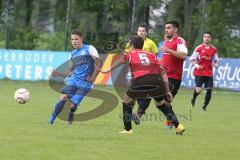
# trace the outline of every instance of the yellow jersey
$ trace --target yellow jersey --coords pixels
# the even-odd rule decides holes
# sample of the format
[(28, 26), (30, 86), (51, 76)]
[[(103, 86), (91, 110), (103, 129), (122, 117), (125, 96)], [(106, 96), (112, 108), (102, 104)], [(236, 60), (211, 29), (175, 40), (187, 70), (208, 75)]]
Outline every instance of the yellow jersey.
[[(155, 54), (159, 53), (158, 52), (158, 49), (155, 43), (155, 41), (154, 43), (151, 39), (147, 38), (144, 40), (144, 44), (142, 49), (145, 51)], [(129, 52), (130, 50), (130, 43), (127, 43), (125, 50), (125, 52)]]

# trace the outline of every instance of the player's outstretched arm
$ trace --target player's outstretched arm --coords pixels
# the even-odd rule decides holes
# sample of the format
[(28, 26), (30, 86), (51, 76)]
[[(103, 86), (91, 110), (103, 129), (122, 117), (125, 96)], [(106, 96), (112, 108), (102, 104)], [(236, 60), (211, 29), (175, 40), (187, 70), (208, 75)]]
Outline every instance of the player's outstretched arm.
[(92, 76), (87, 80), (90, 82), (94, 82), (94, 81), (96, 78), (102, 66), (102, 62), (100, 58), (98, 57), (96, 57), (92, 56), (94, 60), (95, 64), (95, 67), (93, 68), (95, 68), (93, 73)]
[(194, 66), (195, 66), (196, 69), (203, 69), (203, 67), (202, 66), (195, 62), (195, 60), (191, 60), (190, 63)]
[(90, 45), (89, 50), (89, 55), (93, 58), (94, 62), (94, 71), (92, 75), (90, 75), (92, 76), (86, 79), (88, 82), (94, 82), (94, 81), (96, 78), (98, 74), (100, 69), (102, 66), (102, 62), (99, 56), (98, 52), (94, 46)]
[(58, 76), (61, 77), (67, 77), (71, 75), (72, 74), (73, 66), (72, 61), (69, 61), (69, 67), (66, 71), (62, 72), (55, 70), (54, 69), (51, 75), (54, 77)]
[(203, 67), (197, 63), (196, 64), (196, 60), (199, 55), (199, 52), (196, 48), (193, 53), (189, 59), (191, 64), (197, 69), (203, 69)]
[(121, 66), (121, 65), (126, 63), (126, 61), (123, 57), (119, 59), (112, 64), (109, 68), (105, 69), (101, 69), (101, 72), (105, 74), (106, 73), (107, 73), (116, 68), (120, 66)]

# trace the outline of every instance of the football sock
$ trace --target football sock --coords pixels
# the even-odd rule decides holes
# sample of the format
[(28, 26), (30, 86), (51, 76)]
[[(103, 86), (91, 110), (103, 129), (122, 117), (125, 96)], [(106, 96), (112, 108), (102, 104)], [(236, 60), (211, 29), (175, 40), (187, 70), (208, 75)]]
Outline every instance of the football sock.
[(147, 98), (149, 99), (138, 99), (137, 101), (139, 106), (137, 112), (137, 113), (139, 116), (140, 117), (144, 114), (146, 110), (149, 106), (151, 101), (151, 99)]
[(73, 106), (75, 107), (71, 107), (69, 110), (68, 115), (68, 123), (72, 123), (73, 121), (74, 116), (74, 112), (77, 110), (77, 106)]
[(131, 122), (132, 109), (133, 108), (129, 106), (129, 105), (124, 102), (123, 103), (123, 120), (125, 129), (128, 131), (132, 129)]
[(53, 124), (54, 121), (59, 114), (62, 110), (66, 102), (67, 101), (61, 100), (59, 100), (56, 104), (54, 108), (50, 118), (49, 123)]
[(193, 97), (194, 101), (200, 93), (201, 92), (197, 93), (196, 90), (194, 90)]
[(209, 103), (211, 99), (211, 97), (212, 89), (207, 89), (206, 95), (205, 96), (205, 100), (203, 108), (205, 108), (206, 110), (206, 108)]
[(178, 127), (179, 123), (175, 114), (172, 109), (173, 108), (169, 108), (171, 107), (165, 105), (164, 103), (163, 105), (160, 105), (156, 107), (167, 117), (167, 120), (172, 121), (172, 122), (176, 129)]

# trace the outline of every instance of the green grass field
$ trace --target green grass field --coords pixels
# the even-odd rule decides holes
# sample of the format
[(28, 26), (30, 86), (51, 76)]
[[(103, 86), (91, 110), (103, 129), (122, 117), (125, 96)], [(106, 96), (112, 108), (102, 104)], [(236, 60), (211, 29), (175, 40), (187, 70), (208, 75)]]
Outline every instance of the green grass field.
[[(118, 133), (122, 128), (122, 122), (119, 116), (122, 110), (120, 100), (117, 107), (111, 112), (101, 117), (89, 121), (81, 122), (77, 122), (70, 126), (58, 119), (52, 127), (46, 123), (53, 107), (59, 96), (59, 94), (54, 91), (44, 82), (37, 82), (33, 83), (25, 82), (0, 81), (0, 147), (0, 160), (95, 160), (99, 159), (108, 160), (123, 160), (127, 159), (136, 160), (142, 159), (157, 160), (163, 159), (170, 160), (235, 160), (240, 159), (240, 127), (239, 118), (240, 110), (239, 93), (223, 91), (214, 91), (210, 105), (207, 112), (201, 112), (200, 108), (204, 98), (204, 94), (200, 95), (196, 103), (196, 107), (191, 110), (189, 103), (192, 94), (192, 90), (180, 89), (180, 90), (173, 103), (175, 111), (179, 116), (180, 121), (184, 124), (187, 130), (184, 135), (180, 136), (175, 135), (175, 129), (168, 130), (164, 128), (164, 121), (152, 120), (146, 117), (139, 126), (134, 126), (134, 133), (132, 136), (120, 135)], [(16, 103), (13, 99), (13, 94), (16, 89), (22, 87), (28, 88), (31, 94), (31, 99), (27, 104), (21, 105)], [(92, 109), (100, 103), (100, 100), (87, 97), (78, 109), (77, 113), (84, 112)], [(146, 114), (159, 114), (152, 103)], [(97, 89), (104, 90), (116, 94), (113, 88), (101, 86), (96, 86)]]

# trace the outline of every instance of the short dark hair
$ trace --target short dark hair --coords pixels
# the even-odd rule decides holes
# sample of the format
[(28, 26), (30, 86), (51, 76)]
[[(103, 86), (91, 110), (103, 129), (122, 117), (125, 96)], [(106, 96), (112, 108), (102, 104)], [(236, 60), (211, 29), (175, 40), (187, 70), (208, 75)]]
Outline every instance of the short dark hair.
[(138, 24), (137, 31), (139, 27), (142, 27), (146, 29), (146, 32), (148, 32), (148, 26), (144, 24), (140, 24), (139, 26)]
[(203, 35), (205, 34), (209, 34), (211, 37), (212, 39), (212, 33), (210, 31), (206, 31), (202, 33), (204, 34)]
[(71, 35), (78, 35), (79, 37), (83, 38), (83, 33), (78, 30), (73, 30), (71, 33)]
[(168, 21), (164, 24), (166, 25), (167, 24), (172, 24), (173, 26), (174, 27), (179, 29), (179, 25), (178, 21), (172, 20), (173, 21)]
[(142, 37), (138, 36), (131, 36), (130, 39), (130, 45), (134, 47), (136, 49), (142, 49), (144, 44), (144, 41)]

